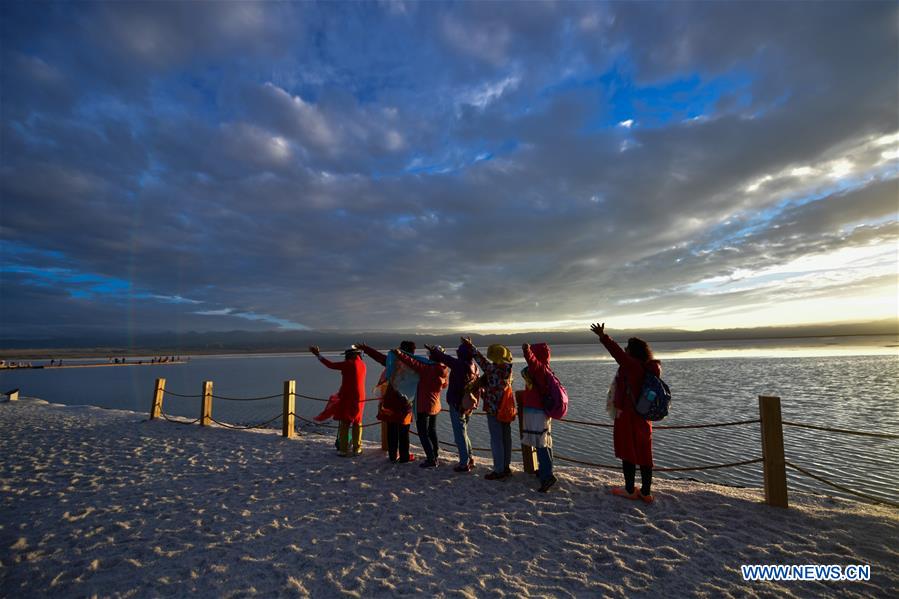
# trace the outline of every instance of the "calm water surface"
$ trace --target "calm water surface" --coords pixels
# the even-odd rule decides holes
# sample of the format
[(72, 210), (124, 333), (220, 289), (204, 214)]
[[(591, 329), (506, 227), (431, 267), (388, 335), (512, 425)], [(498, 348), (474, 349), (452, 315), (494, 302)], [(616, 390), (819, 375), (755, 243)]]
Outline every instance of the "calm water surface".
[[(758, 418), (758, 395), (780, 395), (785, 420), (856, 430), (899, 433), (899, 351), (894, 338), (860, 340), (817, 340), (785, 345), (783, 341), (718, 343), (714, 347), (658, 343), (653, 346), (663, 362), (663, 377), (674, 393), (671, 414), (662, 424), (714, 423)], [(296, 379), (298, 393), (325, 398), (339, 387), (339, 374), (323, 367), (309, 354), (286, 355), (192, 357), (188, 364), (101, 368), (3, 371), (0, 375), (0, 391), (21, 387), (21, 394), (69, 405), (85, 404), (144, 412), (149, 411), (155, 377), (166, 377), (168, 390), (187, 395), (200, 394), (203, 380), (214, 380), (214, 394), (232, 397), (250, 397), (280, 394), (284, 380)], [(788, 460), (851, 488), (896, 501), (899, 496), (899, 442), (787, 427), (784, 436)], [(653, 436), (657, 467), (682, 467), (743, 460), (761, 457), (759, 426), (755, 425), (695, 430), (657, 430)], [(604, 409), (605, 395), (617, 367), (600, 345), (554, 346), (554, 369), (571, 395), (569, 418), (610, 423)], [(555, 452), (595, 463), (615, 464), (610, 429), (554, 422)], [(281, 399), (246, 402), (216, 400), (212, 406), (215, 419), (233, 423), (259, 423), (280, 414)], [(679, 475), (699, 480), (755, 487), (762, 486), (761, 464)], [(193, 418), (199, 415), (199, 400), (165, 396), (165, 413)], [(805, 477), (788, 471), (790, 488), (841, 494)], [(470, 430), (475, 447), (489, 447), (485, 419), (474, 415)], [(322, 403), (297, 398), (297, 413), (310, 418), (322, 409)], [(440, 440), (453, 442), (447, 413), (437, 418)], [(381, 367), (367, 358), (369, 390), (376, 383)], [(376, 403), (366, 405), (364, 422), (375, 421)], [(523, 386), (518, 371), (525, 365), (520, 357), (516, 359), (515, 389)], [(365, 430), (366, 439), (378, 439), (378, 426)], [(451, 461), (454, 448), (443, 448), (442, 457)], [(310, 431), (314, 428), (301, 423), (301, 430)]]

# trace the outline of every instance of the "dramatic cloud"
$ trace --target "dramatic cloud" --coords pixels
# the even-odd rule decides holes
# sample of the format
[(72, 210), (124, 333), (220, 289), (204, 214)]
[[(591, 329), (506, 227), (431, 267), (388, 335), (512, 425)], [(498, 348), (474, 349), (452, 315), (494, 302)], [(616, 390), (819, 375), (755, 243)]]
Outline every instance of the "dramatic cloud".
[(899, 226), (899, 8), (889, 2), (721, 3), (182, 3), (5, 3), (0, 9), (0, 328), (11, 338), (128, 330), (349, 329), (499, 330), (578, 327), (598, 317), (622, 327), (733, 327), (896, 317)]

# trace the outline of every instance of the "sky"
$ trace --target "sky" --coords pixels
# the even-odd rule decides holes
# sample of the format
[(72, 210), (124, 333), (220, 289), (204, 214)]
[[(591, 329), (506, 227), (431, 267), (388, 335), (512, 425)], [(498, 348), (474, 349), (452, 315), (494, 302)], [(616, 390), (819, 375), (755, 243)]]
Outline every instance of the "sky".
[(106, 332), (268, 330), (455, 331), (488, 332), (579, 329), (601, 320), (616, 328), (733, 328), (896, 318), (899, 293), (899, 4), (892, 2), (551, 2), (396, 2), (311, 3), (169, 2), (85, 3), (3, 2), (0, 13), (0, 338), (48, 338)]

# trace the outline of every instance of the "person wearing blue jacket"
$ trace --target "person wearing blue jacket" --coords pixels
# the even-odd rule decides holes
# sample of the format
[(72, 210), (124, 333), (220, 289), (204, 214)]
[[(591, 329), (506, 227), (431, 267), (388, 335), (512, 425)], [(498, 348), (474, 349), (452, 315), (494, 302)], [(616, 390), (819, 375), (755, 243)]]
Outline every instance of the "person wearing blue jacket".
[(473, 353), (467, 343), (463, 343), (456, 349), (456, 357), (449, 356), (441, 346), (424, 345), (430, 351), (430, 359), (450, 367), (449, 383), (446, 393), (446, 398), (449, 408), (454, 437), (459, 453), (459, 464), (453, 468), (455, 472), (470, 472), (474, 464), (471, 441), (468, 436), (467, 430), (470, 414), (474, 407), (476, 401), (472, 395), (465, 390), (467, 385), (478, 378), (478, 368), (474, 361)]

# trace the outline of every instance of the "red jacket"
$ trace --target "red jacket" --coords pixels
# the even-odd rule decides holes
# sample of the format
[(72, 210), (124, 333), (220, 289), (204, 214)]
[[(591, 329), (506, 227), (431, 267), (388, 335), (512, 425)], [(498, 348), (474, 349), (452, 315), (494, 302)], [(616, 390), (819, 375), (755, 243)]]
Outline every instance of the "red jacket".
[(436, 415), (441, 411), (441, 390), (447, 386), (449, 369), (441, 363), (426, 364), (402, 352), (397, 352), (398, 359), (411, 368), (419, 375), (419, 381), (416, 392), (417, 413), (421, 414)]
[[(385, 392), (381, 398), (380, 407), (377, 418), (383, 422), (406, 425), (411, 424), (412, 417), (412, 413), (406, 402), (392, 386), (387, 385)], [(366, 345), (358, 346), (371, 358), (377, 362), (382, 366), (386, 367), (386, 360), (387, 356), (377, 350)]]
[(545, 343), (538, 343), (530, 346), (523, 354), (528, 366), (528, 373), (536, 390), (544, 396), (547, 392), (547, 371), (549, 367), (551, 352), (549, 346)]
[(615, 378), (615, 389), (614, 402), (618, 412), (614, 422), (613, 434), (615, 454), (618, 458), (638, 465), (653, 466), (652, 445), (652, 424), (637, 414), (634, 408), (634, 401), (641, 391), (645, 374), (649, 372), (657, 376), (661, 376), (661, 364), (657, 359), (644, 363), (628, 354), (608, 335), (603, 334), (599, 339), (619, 365)]
[(339, 362), (333, 362), (319, 355), (319, 360), (328, 368), (340, 371), (342, 377), (340, 389), (337, 394), (338, 401), (331, 415), (334, 419), (356, 423), (361, 423), (365, 399), (365, 387), (366, 367), (360, 356), (352, 359)]

